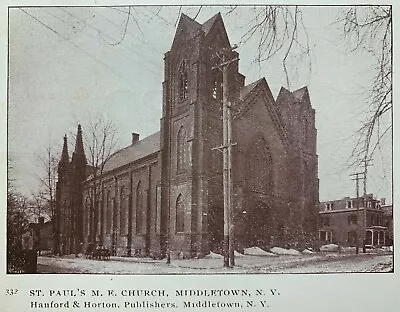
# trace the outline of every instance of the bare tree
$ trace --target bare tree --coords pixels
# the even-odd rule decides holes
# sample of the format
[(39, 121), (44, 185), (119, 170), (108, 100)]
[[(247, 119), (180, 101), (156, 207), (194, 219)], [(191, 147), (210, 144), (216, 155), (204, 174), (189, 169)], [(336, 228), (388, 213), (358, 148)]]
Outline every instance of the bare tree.
[[(338, 25), (342, 28), (343, 40), (352, 53), (361, 53), (365, 52), (373, 56), (375, 61), (371, 82), (366, 91), (366, 105), (364, 109), (365, 117), (355, 135), (356, 141), (350, 157), (350, 166), (358, 165), (368, 160), (380, 146), (383, 137), (391, 133), (392, 125), (389, 121), (392, 107), (392, 6), (346, 6), (341, 9), (332, 26)], [(257, 54), (254, 61), (261, 62), (268, 61), (271, 57), (280, 55), (286, 79), (286, 86), (290, 88), (291, 75), (289, 73), (289, 67), (297, 67), (298, 63), (288, 65), (289, 56), (303, 63), (306, 59), (311, 70), (310, 50), (307, 29), (303, 22), (302, 8), (297, 6), (267, 6), (254, 6), (254, 18), (242, 26), (246, 29), (240, 44), (247, 44), (254, 36), (258, 41)], [(237, 10), (238, 6), (233, 6), (225, 14), (232, 14)]]
[[(296, 68), (299, 62), (307, 61), (309, 70), (311, 70), (310, 48), (309, 43), (307, 29), (303, 21), (303, 14), (300, 7), (296, 6), (268, 5), (264, 6), (253, 6), (254, 17), (241, 26), (245, 31), (240, 40), (239, 45), (246, 45), (252, 38), (256, 39), (257, 48), (257, 52), (254, 59), (255, 62), (260, 63), (268, 61), (275, 56), (280, 58), (285, 75), (286, 87), (290, 89), (290, 83), (291, 79), (290, 68)], [(232, 14), (237, 10), (238, 6), (233, 6), (224, 14), (228, 15)], [(296, 60), (294, 64), (290, 65), (289, 60), (292, 59)]]
[(7, 254), (18, 254), (22, 249), (22, 235), (27, 231), (29, 226), (28, 209), (28, 202), (26, 197), (21, 194), (16, 192), (10, 187), (8, 187), (7, 194)]
[(355, 165), (368, 160), (380, 145), (384, 136), (391, 134), (392, 126), (391, 122), (386, 117), (392, 113), (392, 12), (391, 6), (350, 6), (343, 9), (337, 20), (343, 27), (343, 37), (353, 53), (367, 53), (373, 56), (375, 60), (375, 65), (373, 69), (373, 76), (367, 90), (366, 116), (361, 125), (356, 133), (357, 141), (351, 155), (351, 165)]
[(88, 196), (90, 203), (89, 215), (90, 233), (90, 237), (91, 241), (95, 241), (102, 210), (101, 208), (103, 196), (103, 176), (105, 167), (110, 157), (116, 149), (118, 141), (117, 130), (112, 121), (108, 120), (103, 117), (99, 117), (90, 121), (84, 135), (84, 140), (88, 154), (87, 157), (89, 172), (89, 184)]
[(11, 159), (8, 159), (7, 166), (7, 254), (15, 254), (19, 252), (22, 248), (22, 235), (28, 230), (29, 220), (27, 214), (27, 201), (26, 197), (16, 191), (14, 187), (14, 179), (12, 178), (13, 172), (12, 162)]
[[(34, 199), (34, 202), (39, 203), (38, 200), (40, 199), (42, 203), (40, 204), (46, 206), (48, 211), (48, 216), (52, 223), (53, 233), (53, 241), (55, 241), (56, 230), (55, 217), (55, 208), (56, 210), (55, 198), (56, 184), (58, 176), (58, 155), (56, 154), (50, 145), (46, 150), (45, 154), (37, 156), (39, 166), (43, 174), (38, 175), (37, 178), (41, 185), (41, 189), (38, 193), (33, 195)], [(57, 251), (53, 250), (54, 254)], [(56, 247), (54, 244), (53, 249)]]
[(46, 194), (42, 191), (38, 191), (37, 193), (32, 193), (31, 197), (28, 201), (27, 213), (30, 219), (36, 221), (37, 225), (37, 240), (34, 242), (38, 245), (35, 246), (40, 256), (41, 250), (41, 234), (42, 220), (50, 219), (53, 213), (51, 205)]

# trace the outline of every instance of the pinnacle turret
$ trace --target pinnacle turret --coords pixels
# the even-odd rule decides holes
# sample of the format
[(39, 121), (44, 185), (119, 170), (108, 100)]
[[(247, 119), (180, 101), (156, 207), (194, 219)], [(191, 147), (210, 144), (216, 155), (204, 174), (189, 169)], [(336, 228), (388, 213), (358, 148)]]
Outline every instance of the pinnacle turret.
[(62, 153), (61, 157), (60, 162), (66, 163), (69, 162), (68, 146), (67, 141), (67, 137), (68, 136), (64, 135), (64, 140)]
[(64, 174), (69, 163), (69, 157), (68, 148), (67, 137), (65, 134), (64, 139), (63, 147), (61, 157), (58, 166), (58, 173), (59, 177), (62, 177)]
[(86, 165), (86, 159), (84, 150), (82, 132), (81, 126), (82, 125), (78, 124), (77, 134), (76, 136), (75, 149), (73, 155), (73, 162), (75, 162), (75, 161), (80, 163)]

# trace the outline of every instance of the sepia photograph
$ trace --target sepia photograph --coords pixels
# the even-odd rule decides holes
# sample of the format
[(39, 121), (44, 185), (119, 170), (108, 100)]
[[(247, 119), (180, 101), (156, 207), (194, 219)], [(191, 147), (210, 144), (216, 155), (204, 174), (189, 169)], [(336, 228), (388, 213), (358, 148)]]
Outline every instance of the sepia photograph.
[(393, 49), (392, 5), (358, 5), (316, 6), (298, 5), (161, 5), (77, 6), (8, 6), (7, 152), (6, 275), (31, 274), (181, 275), (287, 274), (394, 273), (393, 180)]

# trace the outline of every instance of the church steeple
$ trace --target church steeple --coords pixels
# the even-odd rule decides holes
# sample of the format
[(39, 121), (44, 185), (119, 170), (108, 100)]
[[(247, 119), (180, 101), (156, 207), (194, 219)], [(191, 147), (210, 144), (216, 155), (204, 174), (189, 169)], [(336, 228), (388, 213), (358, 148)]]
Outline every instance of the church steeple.
[(64, 135), (64, 140), (62, 153), (60, 162), (66, 163), (69, 162), (68, 146), (67, 141), (67, 137), (68, 136)]
[(79, 163), (81, 165), (86, 165), (86, 159), (84, 151), (83, 142), (81, 125), (79, 123), (78, 125), (77, 134), (76, 136), (75, 149), (73, 153), (73, 157), (72, 161), (76, 164), (75, 165)]
[(64, 136), (64, 140), (63, 147), (62, 151), (61, 158), (58, 165), (58, 174), (60, 177), (63, 176), (64, 173), (69, 163), (69, 157), (67, 140), (67, 136), (65, 134)]

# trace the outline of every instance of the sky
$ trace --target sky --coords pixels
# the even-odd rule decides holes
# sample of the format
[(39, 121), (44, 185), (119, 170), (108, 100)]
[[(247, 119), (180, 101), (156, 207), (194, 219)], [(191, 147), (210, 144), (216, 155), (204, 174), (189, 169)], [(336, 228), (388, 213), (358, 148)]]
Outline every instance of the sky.
[[(120, 147), (130, 145), (131, 132), (137, 132), (143, 138), (159, 130), (162, 104), (163, 58), (171, 46), (180, 11), (202, 23), (217, 13), (221, 12), (231, 44), (237, 43), (240, 57), (239, 71), (246, 76), (246, 84), (265, 76), (275, 99), (282, 85), (286, 86), (281, 53), (260, 64), (254, 61), (257, 56), (257, 33), (247, 43), (242, 39), (256, 13), (252, 7), (239, 7), (228, 15), (229, 7), (196, 7), (137, 7), (123, 7), (79, 7), (13, 8), (9, 10), (9, 79), (8, 102), (8, 151), (13, 167), (11, 174), (17, 189), (28, 195), (39, 187), (37, 177), (43, 174), (37, 160), (50, 145), (60, 154), (64, 135), (67, 134), (71, 143), (77, 124), (81, 123), (84, 132), (89, 118), (100, 116), (113, 121), (117, 127)], [(340, 25), (333, 23), (340, 13), (341, 7), (302, 7), (302, 14), (305, 30), (299, 33), (299, 40), (303, 42), (308, 38), (310, 50), (310, 59), (289, 58), (290, 88), (293, 91), (306, 85), (309, 89), (312, 107), (316, 110), (317, 152), (319, 158), (320, 200), (331, 200), (355, 195), (355, 184), (350, 175), (362, 168), (348, 168), (346, 164), (355, 143), (354, 133), (365, 115), (368, 86), (373, 74), (374, 61), (369, 54), (351, 52), (349, 46), (341, 39), (342, 29)], [(387, 135), (374, 156), (368, 171), (367, 192), (392, 203), (392, 165), (391, 136)]]

